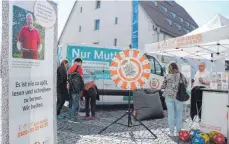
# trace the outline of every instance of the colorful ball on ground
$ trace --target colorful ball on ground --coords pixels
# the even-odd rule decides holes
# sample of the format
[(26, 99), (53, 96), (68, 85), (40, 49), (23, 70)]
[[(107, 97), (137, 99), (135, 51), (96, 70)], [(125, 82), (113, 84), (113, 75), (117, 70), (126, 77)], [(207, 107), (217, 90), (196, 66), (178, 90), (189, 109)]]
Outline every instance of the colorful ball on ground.
[(205, 142), (204, 138), (199, 135), (197, 135), (193, 138), (192, 143), (193, 144), (205, 144)]
[(216, 133), (212, 138), (212, 141), (216, 144), (225, 144), (225, 139), (224, 135), (220, 133)]
[(204, 138), (206, 144), (207, 143), (210, 141), (210, 136), (209, 138), (208, 134), (204, 133), (200, 133), (199, 136), (202, 136), (200, 137)]
[(213, 131), (212, 130), (209, 134), (210, 139), (212, 139), (213, 136), (219, 132)]
[(190, 135), (189, 131), (185, 130), (181, 130), (179, 133), (179, 139), (183, 141), (189, 141), (190, 137)]
[(199, 131), (201, 130), (194, 130), (193, 134), (193, 138), (194, 137), (202, 132)]

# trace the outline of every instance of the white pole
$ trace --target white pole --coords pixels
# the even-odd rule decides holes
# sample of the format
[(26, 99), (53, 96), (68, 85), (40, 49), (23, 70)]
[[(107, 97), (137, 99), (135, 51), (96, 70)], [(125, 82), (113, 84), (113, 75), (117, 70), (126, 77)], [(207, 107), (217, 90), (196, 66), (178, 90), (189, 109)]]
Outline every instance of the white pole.
[[(229, 117), (228, 119), (229, 115), (229, 91), (228, 94), (228, 102), (227, 109), (228, 107), (227, 118), (227, 144), (229, 144)], [(229, 80), (228, 82), (228, 92), (229, 90)]]
[[(229, 115), (229, 92), (228, 95), (228, 102), (227, 109), (228, 107), (227, 118), (227, 144), (229, 144), (229, 117), (228, 119)], [(228, 85), (229, 87), (229, 84)], [(229, 88), (228, 87), (228, 89), (229, 89)]]

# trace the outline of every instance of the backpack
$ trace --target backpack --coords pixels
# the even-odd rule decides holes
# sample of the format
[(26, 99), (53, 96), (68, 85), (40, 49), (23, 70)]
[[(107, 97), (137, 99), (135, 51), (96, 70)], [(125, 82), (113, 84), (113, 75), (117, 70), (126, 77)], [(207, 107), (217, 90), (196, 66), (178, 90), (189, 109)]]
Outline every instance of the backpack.
[(69, 79), (68, 79), (70, 86), (71, 92), (76, 93), (80, 93), (84, 88), (84, 82), (82, 77), (79, 73), (78, 70), (77, 72), (79, 66), (77, 66), (76, 70), (72, 73), (69, 75)]

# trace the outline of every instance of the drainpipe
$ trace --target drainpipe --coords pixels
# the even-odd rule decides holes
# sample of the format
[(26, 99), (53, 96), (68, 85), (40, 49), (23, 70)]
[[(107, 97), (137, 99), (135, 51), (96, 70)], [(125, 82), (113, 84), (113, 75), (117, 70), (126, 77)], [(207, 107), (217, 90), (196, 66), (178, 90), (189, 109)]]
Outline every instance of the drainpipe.
[(161, 41), (159, 39), (161, 38), (159, 37), (160, 35), (160, 27), (158, 27), (156, 28), (157, 34), (157, 42)]

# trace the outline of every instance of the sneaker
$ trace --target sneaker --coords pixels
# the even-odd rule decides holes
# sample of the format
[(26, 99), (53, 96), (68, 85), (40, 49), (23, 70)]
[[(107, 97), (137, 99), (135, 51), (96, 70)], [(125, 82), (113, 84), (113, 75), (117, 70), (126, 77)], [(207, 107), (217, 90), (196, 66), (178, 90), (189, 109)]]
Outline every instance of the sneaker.
[(92, 120), (95, 120), (95, 116), (92, 116)]
[(179, 136), (179, 133), (176, 132), (174, 135), (175, 137)]
[(81, 123), (76, 119), (72, 119), (68, 120), (68, 122), (73, 123)]
[(63, 115), (59, 114), (58, 116), (57, 114), (57, 119), (64, 119), (66, 117)]
[(89, 120), (90, 119), (87, 115), (85, 119), (85, 120)]
[(174, 133), (170, 132), (169, 133), (168, 135), (171, 137), (174, 137)]

